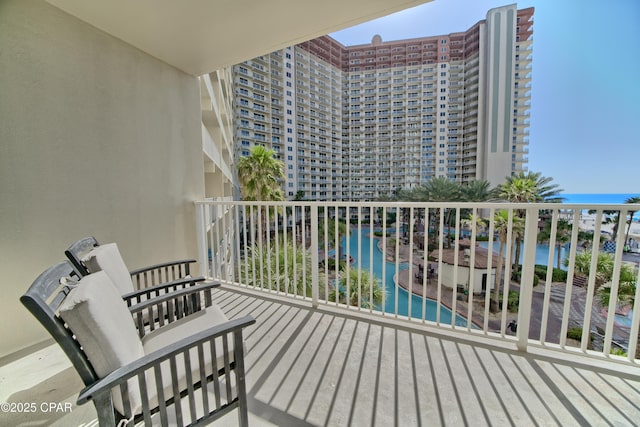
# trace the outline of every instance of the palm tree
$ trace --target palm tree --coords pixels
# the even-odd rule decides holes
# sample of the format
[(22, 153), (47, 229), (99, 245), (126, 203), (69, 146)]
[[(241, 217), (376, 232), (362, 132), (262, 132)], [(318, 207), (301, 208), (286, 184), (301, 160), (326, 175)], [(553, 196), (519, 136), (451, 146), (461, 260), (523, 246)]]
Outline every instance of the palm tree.
[(280, 180), (284, 178), (284, 163), (274, 157), (276, 152), (259, 145), (252, 147), (249, 155), (240, 158), (237, 164), (237, 168), (243, 200), (252, 201), (279, 201), (284, 200), (283, 193), (280, 187)]
[(499, 187), (501, 193), (504, 188), (512, 185), (512, 181), (529, 181), (533, 186), (533, 194), (524, 198), (522, 193), (518, 195), (519, 200), (514, 200), (510, 197), (505, 198), (510, 202), (519, 202), (524, 203), (535, 202), (558, 203), (562, 202), (565, 199), (560, 195), (562, 191), (557, 184), (552, 184), (553, 178), (542, 176), (540, 172), (519, 172), (519, 173), (507, 178), (504, 184)]
[(416, 187), (415, 191), (418, 194), (422, 193), (426, 194), (427, 200), (425, 201), (436, 202), (448, 202), (459, 201), (461, 198), (461, 186), (459, 183), (452, 181), (442, 175), (441, 177), (432, 178), (432, 179), (428, 181), (422, 186)]
[[(283, 192), (280, 186), (280, 180), (284, 178), (284, 163), (274, 157), (276, 152), (259, 145), (252, 147), (249, 155), (240, 158), (237, 165), (238, 176), (243, 200), (250, 201), (280, 201), (284, 200)], [(262, 225), (262, 229), (266, 237), (266, 214), (267, 210), (264, 206), (259, 208), (256, 213), (261, 219)]]
[[(513, 176), (507, 177), (505, 183), (499, 186), (498, 191), (500, 197), (512, 203), (523, 203), (546, 202), (558, 203), (564, 200), (560, 195), (562, 190), (558, 188), (558, 184), (552, 184), (552, 178), (543, 176), (538, 172), (521, 172)], [(516, 245), (516, 249), (513, 264), (513, 271), (519, 271), (519, 262), (522, 238), (522, 232), (515, 235)], [(525, 210), (519, 209), (515, 211), (517, 217), (524, 219), (525, 215)]]
[[(629, 223), (625, 237), (625, 245), (626, 245), (629, 239), (629, 235), (633, 221), (634, 216), (637, 211), (631, 211), (629, 212), (629, 216), (628, 225)], [(627, 204), (640, 204), (640, 197), (631, 197), (626, 199), (624, 203)]]
[(476, 228), (480, 231), (484, 230), (486, 227), (486, 222), (481, 216), (474, 214), (469, 213), (467, 217), (461, 220), (461, 225), (468, 227), (473, 234), (473, 229)]
[[(618, 302), (624, 305), (630, 305), (635, 312), (635, 301), (637, 277), (631, 266), (627, 264), (622, 264), (620, 272), (617, 296)], [(598, 303), (603, 307), (608, 307), (610, 302), (611, 294), (611, 288), (609, 284), (606, 284), (598, 289), (595, 294)], [(640, 331), (639, 329), (637, 343), (635, 351), (635, 358), (640, 357)], [(602, 254), (608, 257), (613, 260), (613, 254)], [(608, 276), (607, 282), (611, 281), (611, 276)]]
[[(492, 312), (496, 312), (499, 311), (500, 286), (502, 282), (502, 273), (504, 258), (503, 253), (507, 240), (507, 236), (509, 229), (509, 210), (500, 210), (494, 213), (494, 228), (499, 238), (498, 260), (496, 267), (496, 278), (493, 296), (490, 307)], [(524, 220), (514, 215), (512, 219), (512, 224), (513, 232), (519, 232), (523, 229)]]
[[(557, 268), (560, 269), (562, 260), (561, 253), (561, 248), (570, 241), (571, 236), (572, 226), (570, 222), (563, 219), (558, 219), (556, 233), (556, 242), (557, 264)], [(551, 237), (551, 221), (547, 220), (544, 225), (544, 229), (538, 234), (538, 240), (541, 242), (548, 242)]]
[[(425, 194), (428, 202), (453, 202), (461, 200), (461, 186), (459, 183), (452, 181), (445, 177), (441, 176), (442, 177), (433, 178), (424, 184), (423, 189), (419, 190), (421, 192)], [(454, 211), (453, 209), (444, 209), (444, 222), (447, 227), (447, 246), (451, 247), (450, 234), (450, 228), (452, 224), (452, 215)], [(436, 208), (435, 215), (432, 216), (437, 225), (439, 222), (440, 210)], [(436, 227), (438, 231), (434, 237), (437, 239), (440, 230)]]
[[(336, 297), (340, 303), (358, 307), (358, 298), (360, 295), (360, 308), (372, 308), (381, 304), (383, 299), (384, 290), (379, 279), (375, 275), (371, 275), (366, 271), (353, 268), (348, 268), (340, 270), (340, 275), (337, 286), (330, 291), (328, 298), (329, 301), (336, 301)], [(348, 287), (349, 293), (349, 298), (348, 303), (346, 294), (347, 286), (347, 277), (349, 283)], [(361, 285), (359, 290), (359, 279)]]
[(460, 187), (460, 197), (461, 201), (470, 202), (483, 202), (488, 201), (496, 197), (497, 193), (496, 189), (490, 189), (491, 185), (489, 181), (485, 180), (474, 180)]
[[(333, 248), (337, 237), (338, 245), (334, 248), (335, 252), (335, 258), (337, 264), (340, 260), (340, 243), (343, 236), (348, 236), (349, 228), (345, 223), (332, 218), (328, 218), (326, 226), (327, 242), (326, 241), (328, 248)], [(325, 248), (325, 221), (320, 219), (318, 226), (318, 245), (320, 249)], [(336, 235), (336, 222), (338, 230)], [(325, 255), (325, 260), (328, 258), (326, 253)]]

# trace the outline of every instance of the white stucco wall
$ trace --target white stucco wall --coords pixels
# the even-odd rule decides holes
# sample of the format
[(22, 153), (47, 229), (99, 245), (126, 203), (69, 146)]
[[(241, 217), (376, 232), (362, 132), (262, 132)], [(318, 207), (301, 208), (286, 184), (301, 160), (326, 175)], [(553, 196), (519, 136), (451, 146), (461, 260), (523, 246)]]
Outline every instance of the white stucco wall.
[(193, 200), (204, 197), (199, 88), (198, 80), (66, 14), (44, 2), (15, 0), (0, 2), (0, 263), (2, 295), (0, 302), (0, 357), (47, 338), (45, 331), (20, 304), (18, 299), (38, 274), (48, 266), (64, 258), (63, 252), (70, 243), (86, 235), (93, 235), (102, 242), (116, 241), (130, 269), (153, 263), (196, 255)]
[[(442, 273), (442, 284), (450, 288), (454, 288), (454, 277), (455, 269), (453, 265), (443, 264)], [(476, 294), (482, 293), (482, 277), (486, 272), (486, 268), (478, 269), (477, 267), (474, 271), (473, 287), (475, 295)], [(470, 274), (469, 268), (464, 266), (458, 266), (457, 284), (462, 285), (466, 288), (469, 284)], [(493, 289), (495, 281), (495, 268), (492, 268), (492, 277), (487, 279), (489, 289)]]

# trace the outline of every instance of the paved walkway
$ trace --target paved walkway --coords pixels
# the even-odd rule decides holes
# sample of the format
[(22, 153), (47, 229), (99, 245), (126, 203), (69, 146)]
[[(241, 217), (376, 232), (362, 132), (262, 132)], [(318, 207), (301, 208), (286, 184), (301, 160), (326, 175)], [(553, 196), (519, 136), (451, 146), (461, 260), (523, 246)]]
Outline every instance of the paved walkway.
[[(549, 290), (549, 300), (547, 325), (545, 337), (541, 337), (542, 315), (544, 309), (545, 285), (543, 281), (533, 289), (532, 302), (532, 314), (530, 326), (529, 338), (554, 343), (559, 343), (563, 317), (566, 288), (566, 283), (551, 283)], [(397, 280), (401, 287), (409, 292), (411, 286), (411, 292), (421, 296), (426, 292), (423, 286), (423, 278), (416, 278), (421, 266), (424, 270), (424, 261), (420, 253), (414, 252), (412, 259), (413, 268), (400, 271)], [(571, 290), (571, 301), (569, 305), (569, 323), (568, 328), (581, 326), (585, 321), (584, 311), (586, 303), (586, 288), (575, 286)], [(484, 324), (485, 302), (484, 296), (474, 295), (473, 302), (472, 321), (481, 328)], [(599, 312), (597, 307), (593, 307), (590, 320), (590, 330), (605, 328), (606, 318)], [(456, 292), (456, 312), (466, 318), (468, 313), (468, 296)], [(438, 279), (437, 275), (427, 278), (426, 297), (437, 301)], [(494, 313), (489, 312), (488, 330), (498, 332), (502, 329), (502, 312)], [(443, 285), (441, 289), (441, 303), (451, 309), (453, 306), (454, 290)], [(409, 263), (410, 258), (409, 245), (401, 244), (399, 248), (399, 259), (401, 263)], [(395, 262), (395, 245), (388, 241), (386, 258), (390, 262)], [(512, 333), (506, 326), (513, 320), (517, 320), (518, 314), (507, 312), (504, 327), (506, 333)], [(625, 331), (614, 326), (614, 341), (617, 336), (619, 341), (625, 342)], [(515, 282), (510, 282), (510, 290), (519, 291), (519, 284)], [(580, 346), (579, 342), (571, 342), (572, 345)], [(382, 250), (381, 239), (377, 246)]]

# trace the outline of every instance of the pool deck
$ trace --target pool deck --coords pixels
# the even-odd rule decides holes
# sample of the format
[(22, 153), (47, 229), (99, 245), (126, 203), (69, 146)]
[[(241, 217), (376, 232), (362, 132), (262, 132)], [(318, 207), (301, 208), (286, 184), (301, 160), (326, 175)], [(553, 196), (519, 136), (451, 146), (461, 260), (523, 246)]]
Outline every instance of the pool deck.
[[(549, 316), (547, 322), (547, 332), (544, 341), (558, 343), (562, 324), (561, 314), (563, 310), (566, 283), (550, 283)], [(419, 273), (419, 266), (424, 267), (424, 261), (422, 257), (414, 252), (412, 259), (413, 266), (411, 270), (400, 270), (396, 282), (404, 289), (422, 297), (425, 292), (422, 279), (416, 279), (415, 275)], [(584, 318), (584, 311), (586, 296), (586, 288), (574, 286), (571, 294), (570, 319), (575, 319), (576, 323), (581, 323)], [(472, 322), (481, 328), (484, 323), (484, 295), (474, 295), (473, 299)], [(546, 285), (542, 282), (537, 286), (533, 288), (532, 303), (532, 313), (542, 313), (544, 306), (544, 296)], [(437, 275), (427, 278), (426, 297), (433, 300), (438, 300), (438, 279)], [(457, 298), (455, 302), (456, 313), (467, 319), (468, 313), (468, 297), (457, 292)], [(502, 312), (494, 313), (489, 312), (488, 321), (488, 331), (500, 332), (502, 325)], [(541, 315), (531, 316), (529, 339), (540, 339), (541, 321)], [(454, 290), (442, 285), (440, 300), (443, 305), (451, 310), (453, 306)], [(599, 327), (604, 328), (607, 320), (594, 305), (591, 316), (593, 328)], [(405, 263), (409, 263), (410, 257), (409, 245), (399, 244), (399, 261)], [(386, 259), (390, 262), (395, 262), (395, 246), (387, 247)], [(512, 320), (517, 320), (517, 313), (506, 312), (505, 326)], [(510, 290), (519, 291), (519, 283), (511, 281)], [(378, 248), (382, 250), (381, 239), (378, 238)], [(504, 333), (512, 334), (506, 326)]]

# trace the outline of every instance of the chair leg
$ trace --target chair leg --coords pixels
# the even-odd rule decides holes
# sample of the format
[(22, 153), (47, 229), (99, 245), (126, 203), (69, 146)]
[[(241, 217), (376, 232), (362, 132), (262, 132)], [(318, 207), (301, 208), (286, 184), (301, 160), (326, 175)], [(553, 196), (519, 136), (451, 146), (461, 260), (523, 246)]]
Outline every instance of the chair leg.
[(112, 427), (116, 425), (115, 414), (112, 402), (111, 394), (110, 392), (98, 397), (98, 396), (94, 399), (94, 403), (96, 410), (100, 427)]
[(245, 379), (244, 354), (244, 345), (242, 337), (242, 330), (234, 332), (234, 352), (237, 389), (238, 405), (238, 422), (240, 427), (248, 427), (248, 410)]

